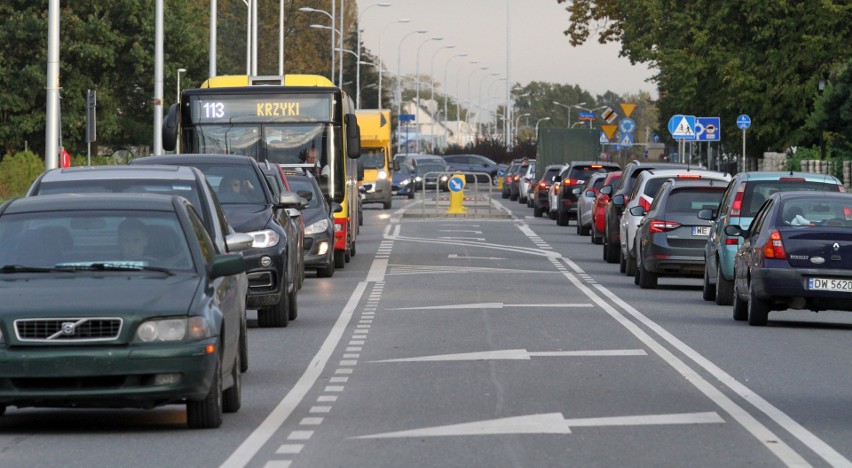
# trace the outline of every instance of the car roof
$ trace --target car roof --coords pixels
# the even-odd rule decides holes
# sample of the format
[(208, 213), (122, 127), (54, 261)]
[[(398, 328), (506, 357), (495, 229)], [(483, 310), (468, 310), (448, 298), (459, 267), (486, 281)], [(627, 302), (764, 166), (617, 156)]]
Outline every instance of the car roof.
[(826, 174), (796, 171), (750, 171), (738, 173), (735, 178), (739, 181), (758, 180), (776, 180), (780, 178), (790, 177), (793, 178), (802, 178), (808, 181), (831, 181), (839, 184), (840, 182), (836, 177)]
[(852, 200), (852, 193), (844, 192), (822, 191), (778, 191), (769, 196), (772, 197), (776, 197), (782, 201), (791, 199), (814, 198), (818, 197), (821, 198), (844, 199), (848, 199)]
[(66, 168), (53, 169), (44, 173), (40, 180), (41, 182), (91, 180), (142, 179), (171, 180), (194, 181), (204, 177), (197, 168), (184, 166), (170, 166), (140, 165), (136, 166), (120, 165), (106, 165), (104, 166), (82, 166)]
[(66, 194), (43, 195), (39, 196), (19, 198), (9, 201), (0, 215), (16, 213), (73, 210), (87, 209), (85, 210), (136, 210), (159, 211), (174, 211), (175, 202), (183, 198), (175, 195), (128, 193), (111, 193), (107, 194), (99, 193), (94, 194), (87, 193), (70, 196)]
[(251, 165), (257, 165), (257, 161), (248, 156), (227, 154), (181, 154), (179, 155), (170, 155), (150, 156), (138, 158), (131, 160), (129, 164), (159, 164), (180, 165), (181, 162), (194, 163), (204, 162), (220, 164)]
[(687, 174), (697, 175), (703, 177), (721, 179), (728, 181), (732, 178), (730, 174), (712, 170), (691, 168), (675, 169), (667, 169), (653, 169), (644, 171), (638, 175), (644, 180), (649, 178), (668, 177), (666, 176), (674, 177), (678, 175)]

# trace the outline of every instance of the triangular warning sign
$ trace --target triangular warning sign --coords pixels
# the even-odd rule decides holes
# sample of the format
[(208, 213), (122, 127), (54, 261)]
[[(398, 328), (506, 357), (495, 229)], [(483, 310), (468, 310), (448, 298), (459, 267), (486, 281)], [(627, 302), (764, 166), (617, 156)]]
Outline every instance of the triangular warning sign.
[(633, 103), (620, 103), (620, 106), (625, 115), (625, 116), (629, 118), (633, 110), (636, 108), (637, 104)]
[(611, 140), (617, 128), (617, 125), (601, 125), (601, 130), (606, 134), (607, 138)]
[(684, 115), (681, 120), (677, 125), (674, 132), (671, 134), (676, 137), (679, 136), (685, 137), (694, 136), (694, 130), (689, 124), (689, 123)]
[(606, 144), (609, 143), (609, 139), (607, 137), (604, 132), (601, 131), (600, 134), (599, 142), (602, 144)]
[(629, 135), (630, 134), (625, 134), (621, 140), (620, 144), (625, 146), (629, 146), (633, 144), (633, 142)]

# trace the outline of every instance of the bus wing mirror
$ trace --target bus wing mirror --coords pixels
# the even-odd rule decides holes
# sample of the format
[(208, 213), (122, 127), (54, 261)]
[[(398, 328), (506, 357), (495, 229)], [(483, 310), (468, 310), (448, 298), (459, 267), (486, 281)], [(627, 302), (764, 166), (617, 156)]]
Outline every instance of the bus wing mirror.
[(344, 118), (344, 122), (346, 126), (347, 152), (347, 156), (354, 159), (359, 158), (361, 153), (360, 146), (360, 130), (357, 122), (357, 118), (355, 114), (345, 114)]
[(171, 105), (162, 126), (162, 145), (164, 150), (170, 151), (174, 151), (176, 147), (177, 141), (178, 124), (179, 118), (178, 114), (179, 110), (179, 105), (176, 103)]

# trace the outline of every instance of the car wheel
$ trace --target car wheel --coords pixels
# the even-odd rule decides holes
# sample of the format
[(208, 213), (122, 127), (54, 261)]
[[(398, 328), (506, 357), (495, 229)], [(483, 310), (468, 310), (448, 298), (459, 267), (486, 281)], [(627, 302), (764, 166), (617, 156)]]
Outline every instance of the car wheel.
[(187, 423), (188, 427), (195, 429), (208, 429), (217, 428), (222, 424), (223, 404), (223, 393), (221, 377), (221, 357), (214, 362), (216, 362), (210, 389), (207, 395), (203, 400), (195, 401), (188, 401), (186, 405)]
[(557, 225), (562, 226), (568, 226), (570, 222), (570, 220), (566, 212), (565, 214), (561, 209), (557, 209)]
[(556, 220), (557, 218), (556, 212), (548, 210), (548, 215), (551, 220)]
[[(580, 226), (579, 230), (579, 234), (582, 236), (587, 236), (591, 235), (591, 225), (587, 226)], [(578, 223), (579, 225), (579, 220)]]
[(620, 251), (619, 260), (619, 272), (624, 273), (626, 273), (626, 264), (627, 260), (626, 256), (619, 246), (619, 253)]
[(582, 230), (579, 221), (579, 219), (576, 224), (576, 234), (579, 236), (583, 234), (581, 234)]
[(298, 296), (297, 292), (295, 290), (290, 294), (288, 296), (288, 317), (289, 321), (297, 320), (298, 315), (298, 306), (297, 302)]
[(233, 385), (223, 391), (223, 413), (235, 413), (241, 408), (241, 373), (239, 369), (241, 366), (240, 353), (236, 353), (232, 373)]
[(316, 273), (317, 271), (317, 277), (325, 278), (332, 277), (335, 271), (335, 262), (333, 258), (327, 265), (326, 267), (321, 268), (317, 268)]
[[(628, 276), (635, 276), (637, 273), (637, 259), (635, 255), (630, 254), (630, 251), (628, 251), (627, 260), (626, 258), (625, 274)], [(638, 253), (638, 249), (634, 247), (633, 251)]]
[(542, 217), (543, 213), (542, 214), (542, 209), (539, 207), (534, 205), (533, 208), (533, 213), (534, 217)]
[(247, 329), (247, 321), (243, 313), (243, 318), (241, 322), (240, 339), (239, 349), (240, 367), (240, 372), (247, 372), (249, 366)]
[(282, 280), (282, 294), (278, 303), (270, 307), (264, 308), (258, 310), (258, 325), (263, 328), (276, 327), (287, 327), (289, 323), (289, 313), (288, 309), (290, 292), (288, 291), (286, 279)]
[(749, 284), (749, 299), (747, 311), (747, 316), (749, 325), (756, 326), (765, 326), (768, 320), (769, 306), (768, 301), (757, 297), (756, 296), (751, 281)]
[(735, 283), (734, 287), (733, 300), (733, 319), (737, 321), (745, 321), (748, 317), (748, 302), (741, 299), (738, 293), (737, 288)]
[(383, 207), (384, 210), (387, 210), (392, 208), (392, 201), (393, 200), (389, 199), (388, 200), (384, 202)]
[(505, 191), (502, 191), (501, 194), (501, 198), (505, 199), (509, 198), (509, 194)]
[(709, 265), (705, 262), (704, 272), (703, 279), (703, 285), (702, 296), (705, 301), (711, 301), (715, 300), (716, 294), (716, 289), (714, 284), (710, 283), (709, 271), (708, 270)]
[(339, 268), (341, 269), (345, 267), (345, 252), (340, 250), (335, 250), (333, 255), (334, 257), (334, 264), (335, 268)]
[(721, 272), (721, 262), (717, 262), (717, 269), (716, 292), (715, 301), (717, 305), (732, 305), (733, 299), (733, 281), (725, 279)]
[(639, 284), (640, 288), (645, 289), (652, 289), (657, 287), (658, 281), (658, 277), (656, 274), (649, 271), (645, 268), (644, 264), (641, 260), (642, 258), (640, 253), (637, 275), (639, 278)]
[(413, 192), (409, 192), (407, 195), (408, 200), (409, 199), (413, 199), (414, 198), (414, 194)]
[(620, 259), (620, 247), (609, 242), (610, 237), (605, 233), (603, 242), (605, 247), (604, 260), (608, 263), (618, 263)]

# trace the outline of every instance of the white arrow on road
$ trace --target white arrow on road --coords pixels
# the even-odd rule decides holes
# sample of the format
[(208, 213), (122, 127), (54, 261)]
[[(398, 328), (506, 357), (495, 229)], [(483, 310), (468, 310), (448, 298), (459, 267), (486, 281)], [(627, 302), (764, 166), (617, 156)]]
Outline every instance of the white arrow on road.
[(369, 361), (373, 363), (417, 362), (462, 361), (507, 360), (529, 360), (533, 357), (578, 357), (643, 356), (647, 355), (646, 351), (641, 349), (627, 350), (600, 350), (566, 351), (530, 352), (524, 349), (514, 349), (512, 350), (498, 350), (478, 352), (438, 355)]
[(715, 412), (689, 413), (590, 418), (566, 419), (559, 413), (553, 413), (519, 416), (466, 423), (368, 435), (355, 437), (355, 439), (421, 437), (463, 436), (480, 435), (537, 434), (572, 434), (571, 427), (632, 426), (655, 425), (717, 424), (726, 422)]
[(549, 304), (507, 304), (494, 302), (496, 303), (483, 303), (427, 306), (398, 308), (390, 308), (385, 310), (422, 310), (445, 309), (502, 309), (508, 307), (528, 308), (530, 307), (553, 308), (567, 308), (592, 307), (592, 303), (577, 303), (571, 304), (567, 303)]

